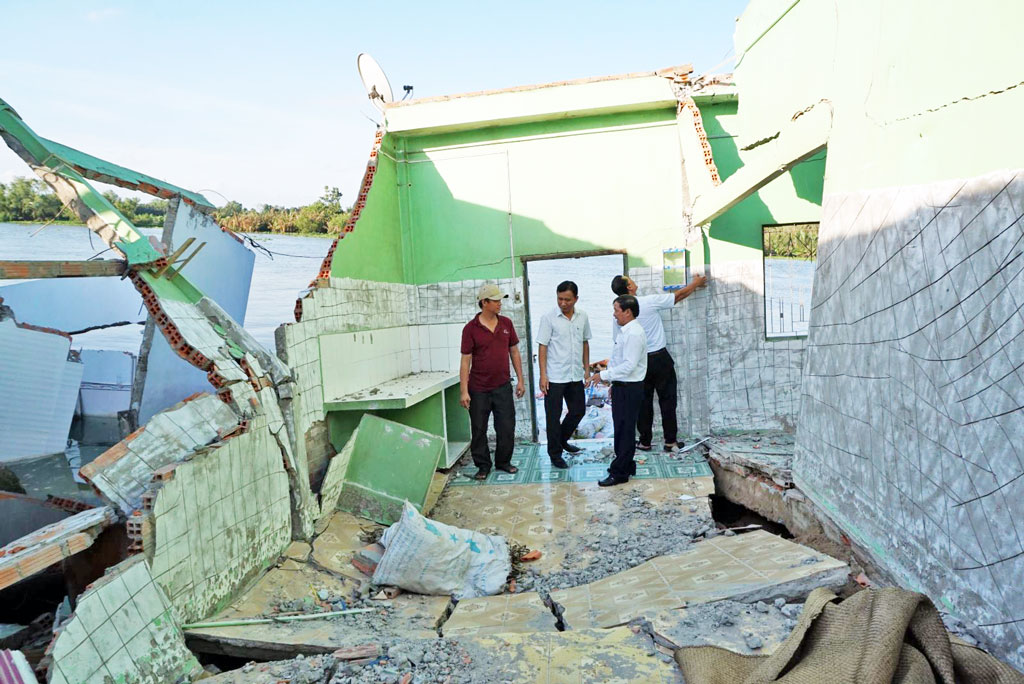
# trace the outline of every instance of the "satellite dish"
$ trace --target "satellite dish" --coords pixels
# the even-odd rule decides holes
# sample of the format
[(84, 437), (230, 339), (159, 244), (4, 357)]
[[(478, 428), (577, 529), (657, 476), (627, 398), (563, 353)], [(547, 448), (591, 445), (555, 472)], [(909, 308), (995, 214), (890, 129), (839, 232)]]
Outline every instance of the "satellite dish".
[(386, 105), (394, 101), (391, 87), (387, 78), (379, 64), (367, 53), (360, 53), (357, 59), (357, 66), (363, 83), (369, 98), (377, 109), (383, 111)]

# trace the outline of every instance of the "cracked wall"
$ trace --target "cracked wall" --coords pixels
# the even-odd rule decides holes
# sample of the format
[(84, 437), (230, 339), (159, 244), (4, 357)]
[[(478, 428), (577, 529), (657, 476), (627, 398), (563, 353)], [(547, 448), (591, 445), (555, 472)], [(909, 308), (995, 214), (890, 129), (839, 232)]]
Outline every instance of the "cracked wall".
[(252, 418), (248, 430), (215, 446), (201, 449), (189, 460), (162, 471), (155, 486), (147, 493), (155, 544), (145, 552), (151, 563), (153, 576), (168, 596), (180, 622), (197, 621), (216, 612), (250, 579), (270, 565), (291, 541), (291, 532), (288, 478), (266, 418), (258, 415)]
[[(891, 575), (979, 629), (995, 653), (1021, 668), (1024, 607), (1015, 588), (1021, 586), (1020, 485), (1024, 469), (1019, 448), (1024, 390), (1022, 379), (1020, 247), (1022, 243), (1020, 170), (1024, 143), (1014, 132), (1024, 100), (1024, 70), (1018, 57), (1016, 28), (1024, 18), (1024, 5), (980, 2), (964, 13), (955, 3), (803, 0), (797, 3), (768, 0), (750, 5), (736, 26), (737, 82), (742, 93), (737, 128), (740, 147), (783, 130), (796, 113), (825, 100), (834, 112), (828, 143), (822, 218), (797, 436), (793, 480)], [(778, 88), (777, 74), (786, 73), (787, 89)]]
[(1024, 400), (1024, 315), (1024, 224), (1024, 170), (932, 184), (830, 195), (825, 202), (794, 472), (796, 482), (882, 560), (882, 564), (904, 582), (974, 623), (1016, 663), (1024, 663), (1024, 632), (1017, 622), (1024, 614), (1024, 601), (1017, 590), (1024, 579), (1024, 503), (1024, 424), (1020, 421)]
[[(797, 422), (805, 339), (766, 340), (764, 334), (763, 265), (760, 259), (713, 264), (709, 269), (712, 277), (707, 288), (699, 290), (662, 315), (668, 350), (676, 363), (678, 418), (681, 434), (695, 436), (739, 430), (772, 429), (794, 430)], [(640, 294), (661, 293), (661, 269), (630, 269), (630, 275), (638, 285)], [(655, 408), (655, 430), (661, 430), (660, 410)]]

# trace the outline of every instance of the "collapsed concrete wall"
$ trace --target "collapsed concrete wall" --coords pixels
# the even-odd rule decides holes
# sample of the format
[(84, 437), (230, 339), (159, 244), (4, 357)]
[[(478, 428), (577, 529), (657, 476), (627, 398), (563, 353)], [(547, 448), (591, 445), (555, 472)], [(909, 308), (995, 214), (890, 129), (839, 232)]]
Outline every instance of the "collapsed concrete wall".
[(289, 483), (278, 448), (265, 416), (257, 415), (252, 418), (247, 431), (196, 452), (192, 458), (160, 471), (152, 487), (144, 496), (147, 511), (141, 516), (143, 529), (152, 529), (152, 538), (144, 532), (143, 549), (151, 564), (154, 578), (170, 599), (178, 619), (184, 622), (197, 621), (217, 611), (246, 582), (274, 562), (291, 540)]
[(99, 684), (112, 681), (136, 684), (162, 684), (166, 682), (190, 681), (203, 671), (195, 657), (186, 647), (181, 629), (176, 624), (167, 598), (155, 582), (140, 555), (111, 568), (80, 597), (74, 614), (59, 628), (49, 651), (51, 662), (47, 676), (48, 684)]
[[(90, 474), (98, 492), (129, 514), (128, 532), (133, 552), (146, 551), (132, 560), (139, 586), (160, 599), (147, 601), (147, 611), (136, 605), (122, 619), (133, 620), (123, 631), (115, 620), (112, 629), (102, 623), (118, 608), (128, 605), (120, 578), (103, 585), (101, 591), (114, 596), (116, 606), (94, 595), (82, 599), (67, 633), (57, 639), (55, 664), (64, 681), (102, 681), (106, 680), (173, 681), (195, 675), (195, 661), (185, 648), (176, 621), (180, 616), (204, 618), (282, 551), (291, 538), (309, 538), (318, 509), (310, 493), (304, 459), (296, 459), (289, 402), (295, 387), (289, 370), (181, 272), (195, 253), (185, 256), (183, 247), (168, 255), (166, 248), (140, 234), (86, 179), (103, 162), (38, 137), (5, 102), (0, 101), (0, 136), (112, 250), (124, 258), (125, 271), (170, 350), (204, 374), (217, 393), (218, 407), (196, 412), (205, 399), (184, 403), (165, 413), (93, 464)], [(96, 618), (75, 636), (71, 625), (88, 620), (92, 605)], [(178, 189), (174, 193), (198, 206), (206, 200)], [(163, 586), (172, 594), (174, 610), (160, 592)], [(160, 579), (152, 582), (148, 560)], [(212, 223), (206, 215), (200, 220), (208, 229)], [(159, 190), (159, 180), (145, 185)]]
[(1015, 662), (1024, 662), (1024, 641), (1018, 621), (1024, 612), (1021, 594), (1024, 474), (1022, 455), (1024, 389), (1020, 369), (1024, 353), (1024, 320), (1020, 313), (1024, 295), (1021, 210), (1024, 198), (1022, 171), (1006, 171), (963, 180), (826, 196), (815, 287), (794, 473), (796, 482), (910, 587), (922, 589), (966, 619), (984, 626), (993, 640), (1012, 645)]
[[(213, 217), (177, 197), (169, 201), (162, 240), (170, 253), (191, 241), (203, 247), (188, 261), (187, 270), (190, 281), (206, 295), (215, 301), (241, 326), (244, 322), (255, 256), (253, 252), (244, 248), (239, 237), (219, 227)], [(151, 318), (147, 323), (140, 355), (140, 363), (132, 393), (132, 406), (137, 412), (137, 425), (145, 424), (159, 411), (194, 393), (208, 390), (209, 384), (204, 372), (183, 362), (162, 335), (155, 334), (155, 323)]]

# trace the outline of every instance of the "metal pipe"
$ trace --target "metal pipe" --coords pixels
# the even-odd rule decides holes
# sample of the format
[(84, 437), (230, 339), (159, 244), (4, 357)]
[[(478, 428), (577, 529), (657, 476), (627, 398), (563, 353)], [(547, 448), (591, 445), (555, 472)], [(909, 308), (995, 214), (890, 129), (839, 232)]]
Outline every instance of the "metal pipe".
[(344, 615), (375, 612), (376, 608), (362, 608), (338, 611), (268, 618), (253, 618), (213, 622), (188, 623), (181, 626), (183, 630), (190, 629), (211, 628), (267, 624), (279, 622), (291, 622), (321, 619)]

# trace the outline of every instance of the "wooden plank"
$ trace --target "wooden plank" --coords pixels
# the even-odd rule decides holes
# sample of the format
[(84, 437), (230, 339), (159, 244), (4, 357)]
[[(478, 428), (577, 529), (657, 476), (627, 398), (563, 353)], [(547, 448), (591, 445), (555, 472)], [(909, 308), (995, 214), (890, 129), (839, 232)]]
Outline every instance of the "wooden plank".
[(120, 276), (124, 274), (127, 268), (127, 262), (120, 260), (60, 261), (8, 261), (0, 260), (0, 279), (62, 278), (67, 277), (101, 277)]

